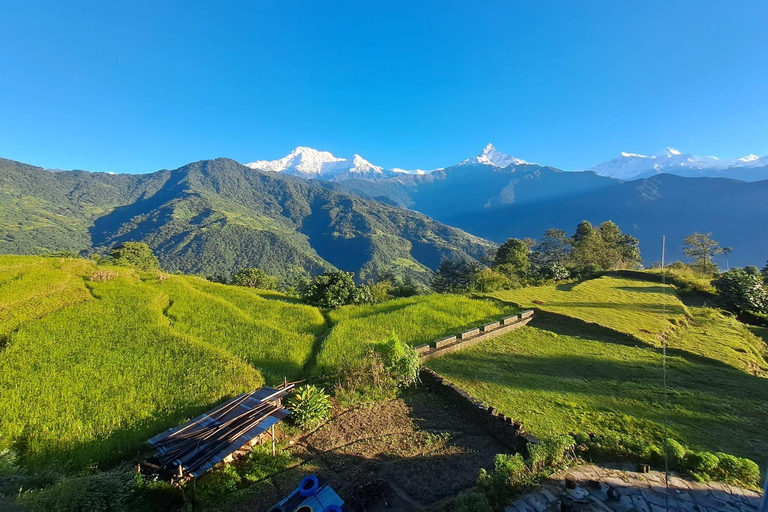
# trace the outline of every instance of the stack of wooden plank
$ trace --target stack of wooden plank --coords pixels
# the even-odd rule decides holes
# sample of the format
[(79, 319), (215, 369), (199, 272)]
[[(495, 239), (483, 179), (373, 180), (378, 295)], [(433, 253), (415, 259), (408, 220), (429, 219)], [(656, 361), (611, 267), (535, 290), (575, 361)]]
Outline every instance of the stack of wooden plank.
[(199, 476), (244, 446), (268, 431), (274, 425), (289, 415), (289, 412), (281, 407), (282, 398), (293, 388), (289, 385), (279, 389), (266, 387), (238, 396), (195, 418), (184, 424), (166, 431), (148, 440), (156, 450), (155, 459), (163, 472), (171, 473), (183, 477), (195, 477)]

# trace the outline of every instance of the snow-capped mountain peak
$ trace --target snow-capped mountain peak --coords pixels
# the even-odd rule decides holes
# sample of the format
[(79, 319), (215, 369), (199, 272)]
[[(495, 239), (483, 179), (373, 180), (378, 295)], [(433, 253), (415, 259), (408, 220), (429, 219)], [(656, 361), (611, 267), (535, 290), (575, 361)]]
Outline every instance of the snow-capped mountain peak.
[(384, 172), (382, 167), (374, 165), (359, 155), (355, 154), (352, 160), (338, 157), (327, 151), (319, 151), (309, 147), (299, 146), (284, 157), (273, 161), (260, 160), (246, 164), (247, 167), (258, 170), (272, 172), (277, 172), (309, 178), (331, 179), (338, 175), (350, 173), (362, 175), (378, 175)]
[(490, 142), (482, 151), (479, 155), (466, 160), (462, 162), (462, 165), (478, 164), (485, 165), (489, 165), (502, 168), (512, 165), (516, 165), (529, 164), (526, 161), (498, 151)]
[(656, 174), (665, 173), (676, 174), (682, 176), (725, 176), (728, 169), (741, 167), (756, 168), (768, 166), (768, 157), (761, 158), (751, 154), (741, 158), (721, 160), (714, 156), (694, 156), (668, 147), (654, 155), (645, 155), (633, 153), (622, 152), (619, 157), (600, 163), (586, 170), (594, 172), (599, 175), (626, 180), (648, 177)]

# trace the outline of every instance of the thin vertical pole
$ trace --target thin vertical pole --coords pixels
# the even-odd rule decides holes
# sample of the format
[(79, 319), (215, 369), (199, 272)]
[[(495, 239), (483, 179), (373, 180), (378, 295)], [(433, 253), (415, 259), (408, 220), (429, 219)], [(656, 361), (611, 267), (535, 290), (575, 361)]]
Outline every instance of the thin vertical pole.
[(275, 440), (274, 427), (274, 423), (271, 427), (271, 431), (272, 447), (272, 455), (274, 458), (275, 454)]
[[(665, 499), (666, 509), (669, 510), (669, 461), (668, 414), (668, 402), (667, 379), (667, 339), (666, 334), (662, 334), (663, 348), (663, 384), (664, 406), (664, 434), (665, 474)], [(666, 279), (664, 266), (665, 266), (666, 235), (662, 235), (662, 258), (661, 262), (663, 291), (665, 295), (665, 299), (662, 304), (664, 317), (666, 318)]]

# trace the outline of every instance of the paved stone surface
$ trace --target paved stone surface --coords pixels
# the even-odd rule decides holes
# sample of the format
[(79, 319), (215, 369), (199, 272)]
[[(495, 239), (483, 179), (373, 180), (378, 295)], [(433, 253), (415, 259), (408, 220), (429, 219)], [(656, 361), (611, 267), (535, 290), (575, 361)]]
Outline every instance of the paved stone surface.
[[(678, 475), (670, 475), (668, 490), (666, 486), (664, 474), (659, 472), (641, 473), (633, 471), (625, 465), (606, 467), (588, 465), (570, 469), (555, 475), (543, 483), (541, 487), (514, 500), (506, 510), (517, 512), (561, 512), (561, 498), (567, 497), (566, 501), (573, 502), (572, 511), (584, 512), (757, 512), (763, 494), (717, 482), (708, 483), (694, 482)], [(576, 480), (576, 489), (567, 489), (565, 485), (566, 478)], [(616, 494), (610, 490), (618, 491), (618, 499)]]

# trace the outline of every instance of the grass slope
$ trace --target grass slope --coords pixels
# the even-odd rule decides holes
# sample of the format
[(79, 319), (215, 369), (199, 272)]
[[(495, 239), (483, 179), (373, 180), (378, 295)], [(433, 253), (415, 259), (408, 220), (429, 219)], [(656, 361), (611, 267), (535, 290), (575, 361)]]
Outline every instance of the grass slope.
[[(325, 329), (325, 321), (318, 309), (293, 303), (280, 294), (228, 287), (192, 277), (137, 273), (128, 269), (97, 267), (88, 260), (11, 256), (0, 256), (0, 387), (0, 452), (8, 447), (27, 468), (77, 468), (126, 456), (138, 449), (147, 438), (198, 413), (225, 398), (262, 385), (265, 378), (272, 382), (297, 376), (310, 357), (316, 333)], [(89, 280), (97, 272), (108, 275), (104, 282)]]
[(569, 316), (597, 324), (629, 334), (645, 342), (656, 345), (660, 344), (660, 335), (669, 332), (671, 327), (684, 322), (687, 312), (686, 308), (676, 295), (673, 286), (617, 277), (603, 277), (571, 284), (553, 285), (517, 289), (491, 294), (496, 298), (514, 303), (526, 308), (535, 308), (545, 311)]
[(631, 435), (654, 443), (663, 438), (663, 406), (661, 332), (669, 339), (670, 436), (689, 446), (714, 451), (723, 451), (761, 461), (768, 457), (768, 438), (763, 427), (768, 419), (768, 385), (765, 343), (737, 320), (716, 310), (703, 307), (686, 308), (670, 288), (664, 289), (646, 281), (607, 277), (572, 285), (538, 287), (493, 294), (524, 306), (535, 306), (542, 311), (530, 326), (485, 343), (430, 361), (428, 365), (482, 400), (518, 420), (531, 432), (540, 436), (572, 432)]
[(330, 312), (328, 316), (333, 328), (323, 343), (317, 359), (316, 372), (332, 372), (341, 365), (344, 358), (362, 357), (368, 347), (385, 341), (394, 332), (400, 339), (413, 345), (428, 343), (444, 335), (455, 334), (464, 329), (478, 326), (515, 311), (514, 307), (490, 300), (469, 298), (462, 296), (433, 294), (392, 300), (381, 304), (360, 306), (346, 306)]

